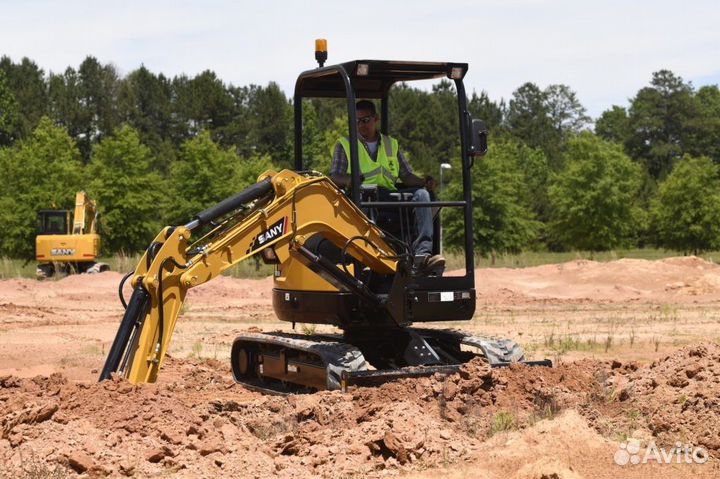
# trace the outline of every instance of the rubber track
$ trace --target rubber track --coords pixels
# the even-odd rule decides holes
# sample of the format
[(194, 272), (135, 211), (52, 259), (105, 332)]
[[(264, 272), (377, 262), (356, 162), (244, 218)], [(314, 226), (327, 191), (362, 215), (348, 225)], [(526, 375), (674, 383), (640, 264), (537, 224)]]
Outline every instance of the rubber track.
[[(329, 390), (340, 389), (342, 371), (363, 371), (368, 370), (368, 365), (361, 351), (356, 347), (350, 344), (342, 342), (342, 336), (336, 335), (321, 335), (310, 337), (303, 335), (284, 333), (248, 333), (240, 334), (236, 339), (286, 347), (291, 349), (303, 351), (313, 354), (321, 358), (327, 369), (327, 386)], [(455, 341), (462, 344), (480, 349), (490, 365), (506, 364), (525, 360), (524, 354), (520, 346), (512, 340), (492, 337), (474, 336), (466, 332), (450, 329), (439, 329), (409, 328), (422, 335), (432, 337), (450, 342)]]
[(235, 340), (243, 340), (266, 344), (277, 345), (314, 354), (321, 358), (327, 368), (327, 389), (339, 389), (342, 370), (358, 371), (367, 369), (367, 363), (361, 351), (353, 345), (342, 342), (342, 337), (329, 335), (315, 336), (310, 340), (308, 336), (285, 333), (242, 333)]

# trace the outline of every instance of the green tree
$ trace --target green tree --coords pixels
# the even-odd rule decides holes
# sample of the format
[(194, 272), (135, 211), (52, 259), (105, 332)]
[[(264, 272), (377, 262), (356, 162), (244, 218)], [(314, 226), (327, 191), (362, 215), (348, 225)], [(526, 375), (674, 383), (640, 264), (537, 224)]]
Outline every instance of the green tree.
[(182, 128), (183, 140), (197, 135), (204, 131), (214, 132), (227, 126), (231, 121), (233, 115), (234, 99), (223, 82), (211, 70), (207, 70), (191, 79), (185, 76), (176, 77), (173, 81), (173, 88), (176, 98), (176, 109)]
[(212, 140), (209, 132), (204, 132), (183, 144), (178, 160), (170, 167), (170, 190), (172, 194), (167, 197), (170, 224), (184, 224), (196, 214), (212, 206), (255, 182), (260, 173), (270, 168), (269, 160), (262, 165), (255, 161), (242, 160), (232, 149), (224, 150)]
[(699, 114), (694, 120), (690, 127), (691, 132), (690, 139), (691, 146), (690, 151), (697, 156), (708, 156), (716, 163), (720, 163), (720, 88), (716, 85), (704, 86), (697, 91), (695, 98), (698, 103)]
[(695, 253), (720, 248), (720, 168), (707, 157), (694, 158), (686, 155), (676, 166), (664, 182), (660, 184), (658, 193), (652, 207), (652, 224), (656, 232), (658, 245), (666, 248)]
[(512, 98), (510, 99), (506, 118), (511, 134), (531, 147), (540, 148), (547, 151), (551, 144), (556, 143), (555, 131), (549, 115), (547, 103), (547, 95), (535, 84), (527, 82), (513, 92)]
[(9, 145), (13, 143), (19, 132), (19, 123), (18, 104), (12, 92), (5, 81), (5, 76), (2, 70), (0, 70), (0, 146)]
[(90, 179), (89, 194), (98, 201), (99, 207), (103, 214), (104, 247), (111, 252), (134, 252), (143, 250), (160, 230), (163, 212), (158, 210), (162, 199), (167, 193), (165, 183), (161, 177), (150, 168), (153, 163), (151, 150), (141, 143), (138, 131), (127, 125), (121, 127), (93, 148), (92, 160), (88, 166), (88, 175)]
[(294, 164), (292, 152), (292, 133), (293, 117), (292, 108), (284, 93), (276, 82), (270, 82), (267, 87), (261, 87), (253, 86), (250, 91), (248, 101), (250, 131), (248, 135), (248, 140), (251, 156), (258, 155), (268, 155), (277, 168), (292, 168)]
[(460, 149), (458, 123), (457, 97), (453, 84), (446, 80), (433, 85), (431, 93), (402, 84), (390, 89), (389, 108), (389, 130), (391, 135), (398, 139), (401, 149), (417, 174), (432, 173), (438, 170), (439, 164), (459, 157)]
[(65, 129), (56, 126), (46, 117), (41, 119), (37, 127), (30, 137), (17, 143), (14, 147), (0, 149), (0, 169), (3, 173), (0, 177), (0, 222), (3, 226), (3, 233), (0, 237), (0, 255), (30, 259), (34, 257), (34, 239), (36, 224), (37, 211), (41, 209), (72, 209), (76, 191), (84, 187), (82, 180), (82, 167), (79, 150)]
[(89, 56), (80, 64), (78, 71), (70, 67), (62, 75), (50, 74), (48, 91), (50, 102), (50, 114), (54, 120), (66, 127), (77, 143), (82, 153), (85, 163), (89, 162), (92, 146), (108, 135), (119, 125), (120, 117), (117, 110), (119, 82), (118, 74), (112, 65), (101, 65), (96, 58)]
[(489, 131), (492, 131), (494, 136), (498, 138), (498, 134), (503, 128), (505, 112), (506, 107), (503, 101), (496, 103), (489, 99), (487, 92), (483, 91), (478, 96), (474, 91), (468, 102), (468, 109), (474, 119), (479, 119), (484, 121)]
[(627, 140), (630, 132), (627, 112), (625, 108), (614, 105), (611, 109), (603, 112), (596, 122), (595, 127), (595, 131), (598, 136), (608, 141), (624, 144)]
[(314, 169), (314, 170), (327, 173), (329, 170), (331, 158), (326, 147), (323, 134), (320, 128), (317, 112), (313, 103), (309, 101), (304, 101), (303, 106), (303, 132), (302, 136), (304, 169)]
[(514, 162), (516, 170), (522, 173), (524, 186), (519, 191), (523, 194), (520, 198), (523, 202), (533, 213), (535, 218), (543, 222), (549, 220), (548, 189), (551, 174), (548, 158), (543, 151), (537, 148), (532, 148), (514, 139), (510, 138), (494, 142), (494, 149), (498, 151), (506, 161)]
[(638, 195), (642, 180), (641, 168), (624, 154), (620, 146), (604, 141), (589, 133), (585, 133), (569, 141), (564, 156), (565, 168), (553, 177), (548, 191), (550, 208), (549, 238), (552, 244), (556, 244), (568, 249), (579, 249), (595, 251), (607, 250), (631, 242), (643, 223), (643, 212), (637, 205)]
[(125, 77), (121, 82), (118, 88), (118, 112), (122, 121), (133, 127), (139, 132), (142, 143), (151, 148), (155, 161), (155, 168), (165, 173), (176, 156), (176, 146), (174, 142), (178, 139), (184, 139), (185, 135), (181, 134), (178, 116), (174, 111), (172, 82), (162, 74), (156, 75), (142, 66)]
[(41, 117), (47, 115), (48, 109), (47, 87), (43, 70), (38, 67), (33, 61), (25, 57), (18, 63), (14, 63), (9, 57), (3, 56), (0, 60), (0, 71), (4, 72), (8, 86), (13, 93), (18, 106), (18, 120), (16, 138), (23, 138), (29, 136), (39, 123)]
[(628, 125), (630, 134), (625, 143), (626, 149), (632, 157), (644, 163), (651, 175), (655, 178), (662, 179), (672, 170), (674, 163), (682, 157), (684, 153), (693, 151), (691, 139), (693, 135), (692, 120), (698, 116), (698, 104), (694, 97), (693, 86), (666, 69), (653, 73), (651, 86), (641, 89), (632, 101), (629, 111)]
[[(514, 146), (502, 143), (492, 145), (487, 156), (477, 160), (472, 172), (473, 216), (475, 249), (482, 255), (511, 252), (517, 252), (529, 246), (537, 237), (541, 226), (524, 200), (527, 196), (527, 188), (522, 171), (518, 167), (520, 160), (517, 156), (519, 149)], [(460, 249), (463, 245), (463, 219), (462, 210), (450, 207), (445, 214), (443, 223), (445, 243), (450, 249)], [(458, 181), (449, 181), (445, 196), (454, 199), (462, 199), (462, 184)]]
[(548, 115), (560, 141), (566, 141), (573, 135), (580, 133), (586, 126), (591, 119), (586, 115), (586, 110), (577, 98), (576, 94), (569, 86), (561, 84), (548, 85), (544, 92)]

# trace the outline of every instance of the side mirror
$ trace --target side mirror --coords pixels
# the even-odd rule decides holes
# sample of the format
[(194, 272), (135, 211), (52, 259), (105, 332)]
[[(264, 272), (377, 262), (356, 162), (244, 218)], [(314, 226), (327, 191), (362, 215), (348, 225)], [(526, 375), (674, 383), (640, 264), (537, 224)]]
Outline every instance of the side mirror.
[(477, 120), (472, 120), (470, 148), (470, 155), (474, 157), (483, 156), (488, 152), (488, 143), (487, 141), (488, 133), (487, 127), (484, 121), (476, 119)]

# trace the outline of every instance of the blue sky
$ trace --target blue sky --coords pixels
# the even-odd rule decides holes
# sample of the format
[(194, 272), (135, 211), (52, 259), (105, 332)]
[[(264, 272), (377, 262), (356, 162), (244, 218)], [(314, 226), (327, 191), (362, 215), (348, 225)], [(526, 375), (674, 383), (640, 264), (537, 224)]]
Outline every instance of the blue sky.
[(0, 0), (0, 55), (7, 55), (16, 61), (26, 55), (47, 71), (61, 72), (68, 66), (76, 66), (89, 54), (105, 63), (112, 62), (123, 75), (142, 65), (170, 76), (182, 73), (192, 75), (209, 68), (225, 81), (237, 85), (277, 83), (289, 94), (299, 71), (314, 68), (314, 38), (327, 38), (330, 64), (359, 58), (469, 62), (470, 69), (465, 83), (469, 91), (487, 91), (492, 99), (508, 98), (523, 83), (529, 80), (543, 87), (556, 82), (570, 85), (593, 117), (614, 104), (626, 106), (629, 98), (650, 81), (651, 73), (665, 67), (697, 86), (720, 83), (720, 5), (716, 0), (656, 1), (507, 0), (501, 1), (367, 0), (363, 2), (325, 1), (162, 1)]

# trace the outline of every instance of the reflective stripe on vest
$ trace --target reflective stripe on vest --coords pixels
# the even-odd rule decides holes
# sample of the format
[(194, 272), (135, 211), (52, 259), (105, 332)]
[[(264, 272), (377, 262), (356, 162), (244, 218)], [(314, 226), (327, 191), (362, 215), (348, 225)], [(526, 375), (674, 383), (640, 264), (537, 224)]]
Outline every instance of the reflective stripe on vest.
[[(388, 135), (380, 135), (381, 149), (379, 144), (377, 155), (377, 161), (373, 161), (366, 147), (358, 139), (358, 148), (360, 169), (365, 178), (362, 184), (374, 184), (388, 189), (393, 191), (397, 190), (396, 184), (399, 175), (398, 146), (398, 141)], [(348, 162), (347, 172), (349, 175), (351, 171), (350, 152), (350, 145), (348, 137), (343, 137), (339, 140), (344, 149)]]

